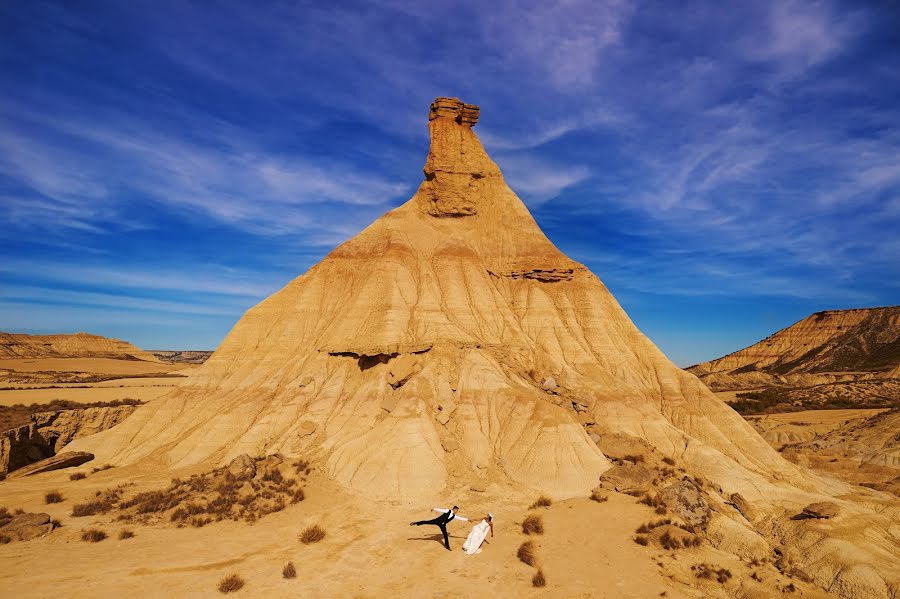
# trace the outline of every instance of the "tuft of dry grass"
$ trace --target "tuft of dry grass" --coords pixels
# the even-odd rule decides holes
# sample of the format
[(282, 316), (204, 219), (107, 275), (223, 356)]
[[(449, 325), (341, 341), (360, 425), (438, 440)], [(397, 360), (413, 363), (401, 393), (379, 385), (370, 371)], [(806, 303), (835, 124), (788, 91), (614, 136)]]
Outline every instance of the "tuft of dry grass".
[(12, 542), (12, 538), (6, 535), (0, 535), (0, 545), (7, 544)]
[(82, 541), (91, 542), (99, 542), (106, 539), (107, 535), (104, 531), (97, 529), (88, 529), (83, 531), (81, 537)]
[(644, 462), (644, 456), (640, 455), (625, 455), (621, 460), (633, 462), (631, 463), (636, 464)]
[(301, 542), (305, 544), (317, 543), (318, 542), (325, 538), (326, 534), (324, 529), (318, 525), (312, 525), (303, 530), (300, 536)]
[(539, 535), (544, 533), (544, 529), (542, 517), (537, 514), (529, 514), (524, 520), (522, 524), (522, 530), (524, 534), (528, 534), (530, 535), (535, 534)]
[(109, 511), (113, 508), (113, 504), (106, 498), (72, 506), (72, 516), (79, 517), (90, 516), (105, 513)]
[(244, 581), (238, 574), (230, 574), (222, 579), (219, 583), (217, 588), (221, 593), (225, 594), (237, 591), (244, 587)]
[(105, 464), (105, 465), (97, 467), (92, 468), (92, 473), (96, 473), (110, 469), (114, 467), (110, 464)]
[(62, 495), (59, 491), (51, 491), (45, 494), (45, 503), (48, 504), (61, 503), (64, 499)]
[(600, 503), (608, 501), (608, 495), (603, 494), (596, 490), (594, 490), (589, 498), (593, 501)]
[(544, 587), (546, 584), (546, 579), (542, 569), (538, 569), (532, 578), (532, 585), (535, 587)]
[(118, 537), (120, 541), (121, 540), (129, 539), (135, 537), (135, 533), (132, 530), (128, 529), (122, 529), (119, 533)]
[(669, 532), (666, 532), (661, 535), (659, 540), (662, 547), (667, 550), (675, 550), (681, 548), (681, 543), (675, 538), (670, 535)]
[(642, 546), (647, 546), (649, 542), (648, 537), (647, 537), (643, 535), (638, 535), (633, 538), (634, 542)]
[(11, 520), (12, 520), (13, 516), (9, 513), (8, 508), (0, 506), (0, 526), (4, 526), (6, 524)]
[(534, 541), (529, 540), (522, 543), (518, 549), (517, 554), (518, 559), (529, 566), (534, 566), (536, 563), (536, 553)]
[(296, 570), (294, 565), (292, 562), (288, 562), (283, 568), (282, 572), (283, 578), (288, 579), (292, 579), (296, 577)]
[(81, 480), (85, 479), (88, 476), (83, 472), (74, 472), (76, 473), (72, 473), (69, 477), (70, 481), (74, 481)]
[(664, 463), (670, 466), (674, 466), (676, 462), (675, 461), (675, 460), (669, 457), (664, 457), (662, 460)]
[(528, 509), (535, 509), (539, 507), (548, 507), (552, 505), (552, 501), (548, 496), (542, 495), (537, 498), (533, 504)]
[(52, 529), (62, 528), (62, 524), (61, 521), (57, 519), (52, 519), (51, 522)]

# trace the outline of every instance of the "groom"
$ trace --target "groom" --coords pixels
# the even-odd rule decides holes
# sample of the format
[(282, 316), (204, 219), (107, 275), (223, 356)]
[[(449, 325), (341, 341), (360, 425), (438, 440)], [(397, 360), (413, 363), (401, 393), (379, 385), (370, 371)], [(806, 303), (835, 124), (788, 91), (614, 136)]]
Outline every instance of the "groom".
[(449, 539), (446, 526), (451, 521), (455, 520), (468, 521), (468, 519), (457, 515), (458, 510), (458, 506), (454, 506), (450, 509), (438, 508), (433, 508), (433, 511), (442, 513), (441, 515), (431, 520), (427, 520), (411, 522), (409, 526), (434, 525), (438, 526), (443, 534), (444, 543), (447, 550), (451, 550), (449, 543)]

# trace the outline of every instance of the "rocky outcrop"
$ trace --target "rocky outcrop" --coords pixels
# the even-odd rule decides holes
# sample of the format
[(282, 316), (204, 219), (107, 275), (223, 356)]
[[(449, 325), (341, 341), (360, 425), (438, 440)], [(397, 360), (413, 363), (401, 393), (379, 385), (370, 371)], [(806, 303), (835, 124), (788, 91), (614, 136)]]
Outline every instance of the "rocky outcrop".
[(94, 459), (94, 455), (86, 452), (64, 452), (29, 465), (28, 465), (8, 474), (7, 479), (18, 478), (61, 469), (78, 466)]
[(236, 480), (249, 480), (254, 478), (256, 474), (256, 467), (255, 462), (248, 454), (243, 454), (233, 459), (227, 466), (228, 471)]
[(839, 506), (833, 502), (817, 502), (808, 505), (802, 509), (802, 515), (806, 517), (818, 519), (828, 519), (836, 517), (840, 512)]
[(654, 479), (653, 473), (643, 466), (628, 464), (614, 466), (607, 470), (601, 475), (600, 480), (602, 486), (624, 493), (634, 493), (647, 491), (650, 487)]
[(14, 515), (12, 518), (4, 523), (0, 523), (0, 542), (26, 541), (35, 538), (41, 537), (49, 533), (54, 529), (49, 515), (44, 513), (23, 513)]
[(0, 472), (12, 472), (28, 465), (53, 456), (76, 438), (97, 433), (117, 425), (133, 413), (137, 406), (130, 405), (99, 407), (36, 413), (31, 415), (31, 423), (0, 434)]
[(897, 377), (893, 374), (900, 366), (900, 306), (818, 312), (748, 347), (718, 359), (692, 366), (686, 369), (700, 378), (715, 390), (745, 389), (776, 384), (803, 386), (859, 379), (860, 373), (873, 377)]
[(663, 488), (658, 495), (658, 499), (662, 501), (668, 509), (677, 515), (688, 525), (692, 527), (704, 527), (711, 517), (711, 509), (700, 488), (690, 479), (686, 477), (678, 482)]

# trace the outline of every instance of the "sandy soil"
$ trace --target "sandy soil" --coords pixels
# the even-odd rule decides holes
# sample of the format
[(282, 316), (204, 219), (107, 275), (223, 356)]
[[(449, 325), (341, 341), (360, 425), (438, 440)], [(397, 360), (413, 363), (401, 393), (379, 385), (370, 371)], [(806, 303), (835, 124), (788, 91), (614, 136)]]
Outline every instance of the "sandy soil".
[(122, 360), (106, 358), (26, 358), (22, 359), (0, 359), (0, 370), (13, 370), (19, 372), (43, 372), (50, 371), (81, 372), (105, 374), (138, 375), (176, 372), (181, 370), (197, 368), (193, 364), (168, 364), (131, 360)]
[[(543, 589), (532, 589), (530, 580), (535, 570), (516, 559), (516, 550), (525, 539), (519, 524), (527, 512), (523, 508), (480, 493), (457, 501), (466, 508), (460, 513), (473, 516), (492, 509), (496, 518), (496, 535), (477, 556), (466, 556), (460, 549), (470, 525), (451, 525), (452, 553), (443, 549), (438, 529), (408, 527), (409, 520), (429, 517), (428, 506), (380, 505), (347, 495), (314, 473), (304, 502), (250, 525), (228, 522), (212, 524), (200, 529), (158, 526), (129, 526), (137, 537), (122, 542), (116, 537), (122, 525), (114, 521), (114, 515), (80, 518), (70, 516), (72, 505), (91, 497), (95, 491), (110, 488), (121, 475), (114, 470), (95, 474), (82, 481), (68, 481), (68, 470), (0, 484), (0, 505), (50, 513), (64, 525), (43, 539), (0, 546), (0, 586), (9, 597), (57, 597), (61, 588), (71, 597), (121, 596), (196, 597), (218, 596), (215, 588), (222, 577), (235, 571), (247, 581), (242, 596), (283, 596), (294, 593), (314, 597), (363, 597), (386, 596), (444, 597), (523, 596), (626, 598), (717, 596), (675, 583), (666, 576), (666, 569), (680, 561), (676, 569), (704, 561), (716, 561), (718, 552), (707, 547), (681, 551), (674, 560), (659, 549), (639, 546), (632, 541), (634, 529), (654, 515), (632, 497), (613, 493), (605, 504), (577, 498), (541, 510), (547, 532), (536, 539), (540, 562), (549, 584)], [(313, 522), (323, 525), (328, 535), (320, 544), (305, 546), (297, 540), (298, 532)], [(134, 491), (164, 485), (168, 481), (151, 474), (136, 474)], [(101, 527), (111, 538), (95, 544), (80, 541), (82, 528)], [(43, 493), (58, 488), (66, 498), (65, 503), (43, 506)], [(282, 580), (281, 567), (292, 560), (299, 574), (295, 580)]]

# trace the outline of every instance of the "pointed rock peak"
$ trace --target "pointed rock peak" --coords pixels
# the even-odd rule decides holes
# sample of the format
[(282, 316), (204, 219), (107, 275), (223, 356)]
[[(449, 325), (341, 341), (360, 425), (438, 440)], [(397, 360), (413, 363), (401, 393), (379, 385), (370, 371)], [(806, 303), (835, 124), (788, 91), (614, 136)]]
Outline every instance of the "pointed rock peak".
[(472, 129), (477, 122), (480, 111), (478, 106), (465, 103), (456, 98), (439, 97), (432, 102), (429, 113), (429, 127), (431, 139), (430, 152), (424, 169), (425, 179), (419, 190), (420, 208), (429, 215), (437, 217), (459, 217), (472, 216), (478, 213), (479, 203), (491, 195), (484, 193), (490, 186), (503, 181), (499, 168), (489, 157)]

